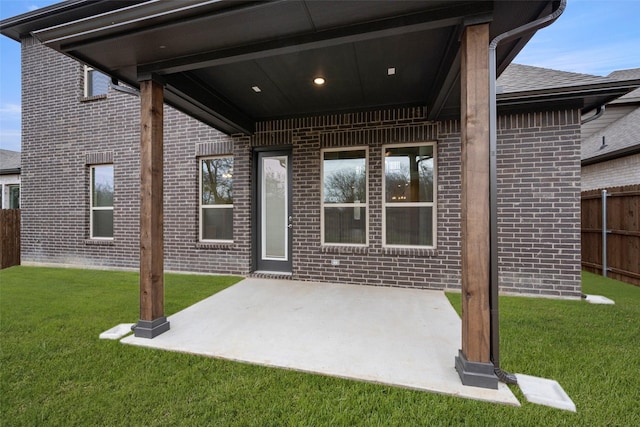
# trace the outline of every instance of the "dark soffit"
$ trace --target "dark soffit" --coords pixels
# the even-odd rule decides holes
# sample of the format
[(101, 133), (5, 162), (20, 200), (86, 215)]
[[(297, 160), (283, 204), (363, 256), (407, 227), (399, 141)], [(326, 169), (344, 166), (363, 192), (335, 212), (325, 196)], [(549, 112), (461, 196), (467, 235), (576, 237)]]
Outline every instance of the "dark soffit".
[[(48, 46), (95, 67), (126, 83), (136, 86), (139, 78), (154, 74), (162, 76), (166, 83), (165, 98), (169, 104), (227, 133), (252, 133), (256, 121), (331, 112), (363, 110), (405, 105), (426, 105), (432, 119), (459, 117), (460, 94), (459, 77), (459, 37), (465, 23), (490, 22), (490, 37), (531, 21), (551, 11), (551, 1), (508, 2), (446, 1), (385, 2), (379, 1), (296, 1), (240, 2), (236, 1), (126, 2), (126, 6), (113, 10), (115, 2), (73, 0), (40, 12), (0, 22), (0, 32), (11, 37), (31, 32)], [(503, 70), (533, 34), (529, 34), (498, 48), (498, 71)], [(314, 87), (311, 78), (321, 75), (328, 81), (323, 87)], [(396, 75), (387, 75), (390, 67), (396, 68)], [(261, 93), (253, 92), (252, 86), (259, 86)]]

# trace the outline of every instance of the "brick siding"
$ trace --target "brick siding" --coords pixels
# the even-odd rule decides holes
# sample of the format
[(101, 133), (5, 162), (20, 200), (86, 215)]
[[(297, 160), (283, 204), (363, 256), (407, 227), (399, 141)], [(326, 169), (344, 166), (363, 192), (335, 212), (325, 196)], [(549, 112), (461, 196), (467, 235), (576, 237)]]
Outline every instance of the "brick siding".
[(640, 153), (628, 156), (582, 167), (581, 175), (582, 191), (586, 191), (596, 189), (601, 189), (620, 186), (640, 184)]
[[(291, 147), (293, 174), (293, 279), (328, 281), (384, 286), (460, 289), (460, 129), (458, 121), (429, 122), (424, 109), (417, 107), (261, 122), (253, 136), (228, 136), (165, 106), (164, 174), (165, 269), (170, 270), (231, 274), (249, 274), (253, 271), (252, 252), (254, 172), (253, 150), (258, 147)], [(82, 65), (34, 42), (31, 38), (23, 40), (23, 232), (23, 261), (97, 266), (137, 268), (139, 251), (139, 98), (111, 89), (106, 97), (82, 99)], [(573, 110), (501, 117), (499, 135), (499, 209), (500, 269), (502, 290), (519, 293), (576, 297), (580, 295), (579, 157), (580, 139), (579, 111)], [(385, 248), (382, 244), (382, 144), (435, 141), (437, 150), (437, 247), (433, 249), (407, 249)], [(320, 201), (320, 150), (324, 147), (369, 146), (369, 243), (366, 248), (321, 246)], [(234, 154), (234, 243), (198, 243), (198, 157), (213, 154)], [(89, 164), (112, 162), (114, 166), (114, 241), (89, 240)]]

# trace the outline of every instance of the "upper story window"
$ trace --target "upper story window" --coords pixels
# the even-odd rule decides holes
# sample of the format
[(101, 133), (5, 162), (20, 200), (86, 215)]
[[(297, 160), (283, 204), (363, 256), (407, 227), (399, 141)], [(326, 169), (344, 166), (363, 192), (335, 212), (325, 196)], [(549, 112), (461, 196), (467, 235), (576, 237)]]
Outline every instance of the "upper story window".
[(322, 243), (333, 245), (366, 245), (368, 241), (368, 210), (367, 206), (368, 194), (367, 165), (368, 148), (343, 149), (327, 149), (322, 151)]
[(220, 157), (200, 158), (200, 241), (214, 241), (231, 242), (233, 238), (233, 156)]
[(84, 70), (84, 96), (89, 97), (101, 95), (106, 95), (108, 92), (110, 80), (109, 76), (85, 65)]
[(384, 200), (383, 219), (384, 223), (383, 236), (385, 246), (406, 247), (420, 247), (431, 248), (435, 247), (436, 225), (436, 195), (435, 173), (436, 169), (435, 144), (431, 143), (390, 145), (383, 147), (384, 157)]
[(114, 188), (114, 170), (112, 164), (90, 166), (91, 181), (90, 188), (90, 237), (93, 239), (113, 239), (113, 232), (114, 228), (113, 224)]

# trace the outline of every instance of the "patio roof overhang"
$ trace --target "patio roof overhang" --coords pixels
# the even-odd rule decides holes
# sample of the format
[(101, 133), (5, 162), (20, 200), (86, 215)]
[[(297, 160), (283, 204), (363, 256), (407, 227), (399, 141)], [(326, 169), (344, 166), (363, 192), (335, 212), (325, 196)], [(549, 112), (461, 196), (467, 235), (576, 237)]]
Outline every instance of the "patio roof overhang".
[[(489, 43), (498, 35), (517, 29), (517, 34), (497, 47), (495, 69), (499, 75), (534, 33), (536, 26), (554, 21), (564, 8), (565, 1), (491, 2), (426, 0), (412, 2), (390, 1), (331, 1), (319, 2), (300, 0), (260, 2), (234, 1), (164, 1), (118, 2), (74, 0), (0, 23), (0, 32), (15, 38), (31, 33), (46, 45), (140, 89), (141, 120), (140, 251), (140, 319), (135, 329), (136, 336), (152, 338), (170, 329), (164, 313), (163, 196), (163, 101), (227, 133), (253, 133), (256, 122), (269, 119), (415, 105), (426, 106), (431, 120), (454, 118), (461, 120), (461, 224), (462, 346), (455, 364), (463, 383), (496, 389), (498, 380), (491, 359), (489, 297), (490, 280), (489, 195), (490, 100)], [(311, 83), (316, 76), (327, 80), (320, 88)]]
[[(553, 6), (551, 1), (508, 2), (504, 1), (453, 1), (431, 0), (404, 2), (279, 0), (266, 2), (217, 0), (137, 1), (71, 0), (0, 22), (1, 33), (17, 40), (30, 33), (46, 45), (135, 87), (148, 75), (161, 76), (165, 84), (165, 102), (228, 134), (254, 132), (255, 122), (277, 118), (417, 105), (426, 106), (430, 119), (460, 118), (460, 37), (465, 26), (482, 22), (490, 22), (489, 39), (548, 14)], [(508, 65), (534, 33), (529, 33), (499, 47), (497, 53), (498, 74)], [(327, 80), (323, 87), (314, 86), (313, 79), (319, 76)]]

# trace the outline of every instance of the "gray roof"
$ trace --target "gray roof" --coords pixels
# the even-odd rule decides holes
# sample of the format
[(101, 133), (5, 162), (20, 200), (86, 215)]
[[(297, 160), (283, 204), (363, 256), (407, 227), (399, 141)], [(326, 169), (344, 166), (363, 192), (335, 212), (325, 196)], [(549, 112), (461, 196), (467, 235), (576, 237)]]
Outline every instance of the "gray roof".
[(562, 71), (544, 68), (512, 63), (505, 70), (497, 80), (498, 93), (502, 92), (506, 93), (533, 90), (563, 88), (574, 86), (582, 86), (591, 84), (608, 83), (627, 79), (640, 78), (640, 76), (618, 77), (607, 77)]
[(542, 108), (540, 109), (571, 108), (579, 107), (585, 114), (626, 94), (640, 87), (640, 78), (634, 79), (628, 79), (598, 76), (586, 74), (569, 72), (518, 64), (511, 64), (499, 77), (496, 85), (497, 103), (499, 112), (504, 113), (510, 108), (517, 110)]
[(17, 173), (21, 166), (21, 152), (14, 151), (2, 149), (0, 149), (0, 172), (8, 172)]
[[(592, 163), (608, 159), (616, 155), (627, 155), (640, 150), (640, 104), (634, 110), (589, 137), (583, 141), (582, 146), (581, 158), (588, 163)], [(619, 80), (640, 79), (640, 68), (613, 71), (607, 77)], [(640, 87), (631, 92), (615, 100), (610, 104), (627, 104), (640, 103)]]
[[(640, 79), (640, 68), (636, 68), (632, 69), (620, 70), (610, 73), (608, 77), (620, 80), (636, 79)], [(640, 88), (639, 88), (619, 98), (612, 103), (640, 102)]]
[[(581, 156), (582, 160), (593, 159), (600, 157), (605, 158), (619, 152), (624, 152), (640, 146), (640, 108), (636, 108), (630, 113), (589, 137), (583, 141)], [(602, 147), (602, 139), (604, 135), (606, 146)]]

